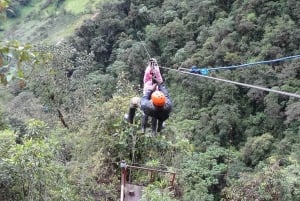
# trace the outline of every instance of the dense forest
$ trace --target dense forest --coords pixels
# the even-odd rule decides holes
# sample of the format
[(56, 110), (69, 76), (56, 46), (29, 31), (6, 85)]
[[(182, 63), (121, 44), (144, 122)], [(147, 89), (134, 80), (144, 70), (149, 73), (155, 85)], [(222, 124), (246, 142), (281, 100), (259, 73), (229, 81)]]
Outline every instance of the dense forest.
[[(124, 160), (129, 164), (176, 172), (175, 188), (171, 191), (157, 191), (167, 186), (167, 178), (159, 175), (156, 182), (148, 185), (145, 173), (138, 172), (130, 176), (132, 181), (147, 185), (142, 201), (253, 201), (300, 201), (300, 102), (298, 98), (217, 81), (178, 72), (178, 68), (189, 68), (196, 66), (206, 68), (244, 64), (250, 62), (270, 60), (300, 54), (300, 1), (296, 0), (117, 0), (88, 3), (83, 13), (71, 13), (66, 6), (69, 0), (0, 0), (1, 19), (0, 24), (0, 83), (0, 200), (6, 201), (53, 200), (81, 201), (85, 200), (116, 201), (120, 199), (120, 161)], [(129, 101), (132, 97), (142, 95), (143, 74), (150, 56), (157, 59), (174, 105), (171, 115), (161, 133), (153, 138), (141, 132), (141, 111), (136, 116), (134, 124), (128, 124), (123, 117), (128, 111)], [(300, 95), (300, 59), (294, 59), (244, 68), (210, 71), (210, 76), (287, 92)], [(55, 43), (48, 39), (56, 35), (50, 26), (63, 21), (80, 18), (84, 14), (90, 14), (67, 36)], [(33, 25), (14, 36), (11, 24), (21, 18), (29, 22), (45, 16), (44, 24), (33, 32)], [(76, 0), (80, 8), (84, 1)]]

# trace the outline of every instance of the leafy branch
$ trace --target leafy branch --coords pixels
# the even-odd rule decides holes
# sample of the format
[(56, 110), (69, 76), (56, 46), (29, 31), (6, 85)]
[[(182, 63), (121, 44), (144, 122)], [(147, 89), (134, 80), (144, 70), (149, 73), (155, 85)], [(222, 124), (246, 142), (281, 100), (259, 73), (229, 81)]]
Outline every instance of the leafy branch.
[(24, 80), (24, 71), (27, 67), (31, 67), (38, 63), (47, 62), (51, 58), (51, 54), (42, 54), (34, 50), (33, 46), (29, 44), (22, 44), (15, 40), (9, 41), (0, 42), (0, 83), (6, 85), (10, 81), (15, 78), (22, 80)]

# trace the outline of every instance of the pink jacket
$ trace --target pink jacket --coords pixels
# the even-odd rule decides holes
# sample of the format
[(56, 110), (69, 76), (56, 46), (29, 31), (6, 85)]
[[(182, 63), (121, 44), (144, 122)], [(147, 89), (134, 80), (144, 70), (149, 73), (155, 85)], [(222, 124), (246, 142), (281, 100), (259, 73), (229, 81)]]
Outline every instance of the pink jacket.
[(158, 66), (151, 67), (149, 63), (148, 66), (147, 66), (144, 74), (144, 78), (143, 80), (144, 84), (144, 88), (143, 92), (145, 95), (145, 92), (149, 89), (151, 89), (153, 84), (152, 80), (152, 76), (156, 76), (155, 77), (158, 81), (163, 82), (163, 80)]

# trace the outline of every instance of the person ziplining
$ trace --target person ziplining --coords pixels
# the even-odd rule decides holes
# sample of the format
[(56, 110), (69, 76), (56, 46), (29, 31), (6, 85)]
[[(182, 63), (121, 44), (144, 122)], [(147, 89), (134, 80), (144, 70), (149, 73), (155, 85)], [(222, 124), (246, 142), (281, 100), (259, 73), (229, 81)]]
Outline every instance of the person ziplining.
[(142, 117), (142, 132), (145, 133), (148, 121), (149, 115), (152, 119), (151, 124), (152, 135), (156, 135), (156, 133), (162, 131), (164, 121), (169, 118), (173, 106), (172, 102), (161, 75), (159, 67), (156, 59), (152, 58), (149, 61), (147, 66), (145, 70), (143, 81), (144, 85), (143, 88), (143, 94), (142, 98), (137, 97), (133, 97), (130, 101), (129, 113), (125, 115), (125, 119), (132, 124), (134, 119), (135, 113), (137, 108), (141, 108), (143, 114)]

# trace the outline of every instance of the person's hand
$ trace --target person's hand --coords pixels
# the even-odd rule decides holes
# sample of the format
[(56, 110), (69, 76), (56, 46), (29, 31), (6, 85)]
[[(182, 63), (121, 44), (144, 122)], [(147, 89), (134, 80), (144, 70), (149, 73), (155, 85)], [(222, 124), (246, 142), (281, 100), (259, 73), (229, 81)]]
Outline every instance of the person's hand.
[(157, 86), (158, 86), (156, 82), (155, 84), (152, 85), (151, 90), (152, 92), (156, 90)]
[(156, 76), (153, 76), (152, 78), (153, 82), (157, 84), (157, 85), (161, 85), (163, 82), (163, 81), (156, 78)]
[(154, 68), (154, 67), (158, 66), (157, 61), (155, 58), (151, 58), (149, 61), (151, 67)]

